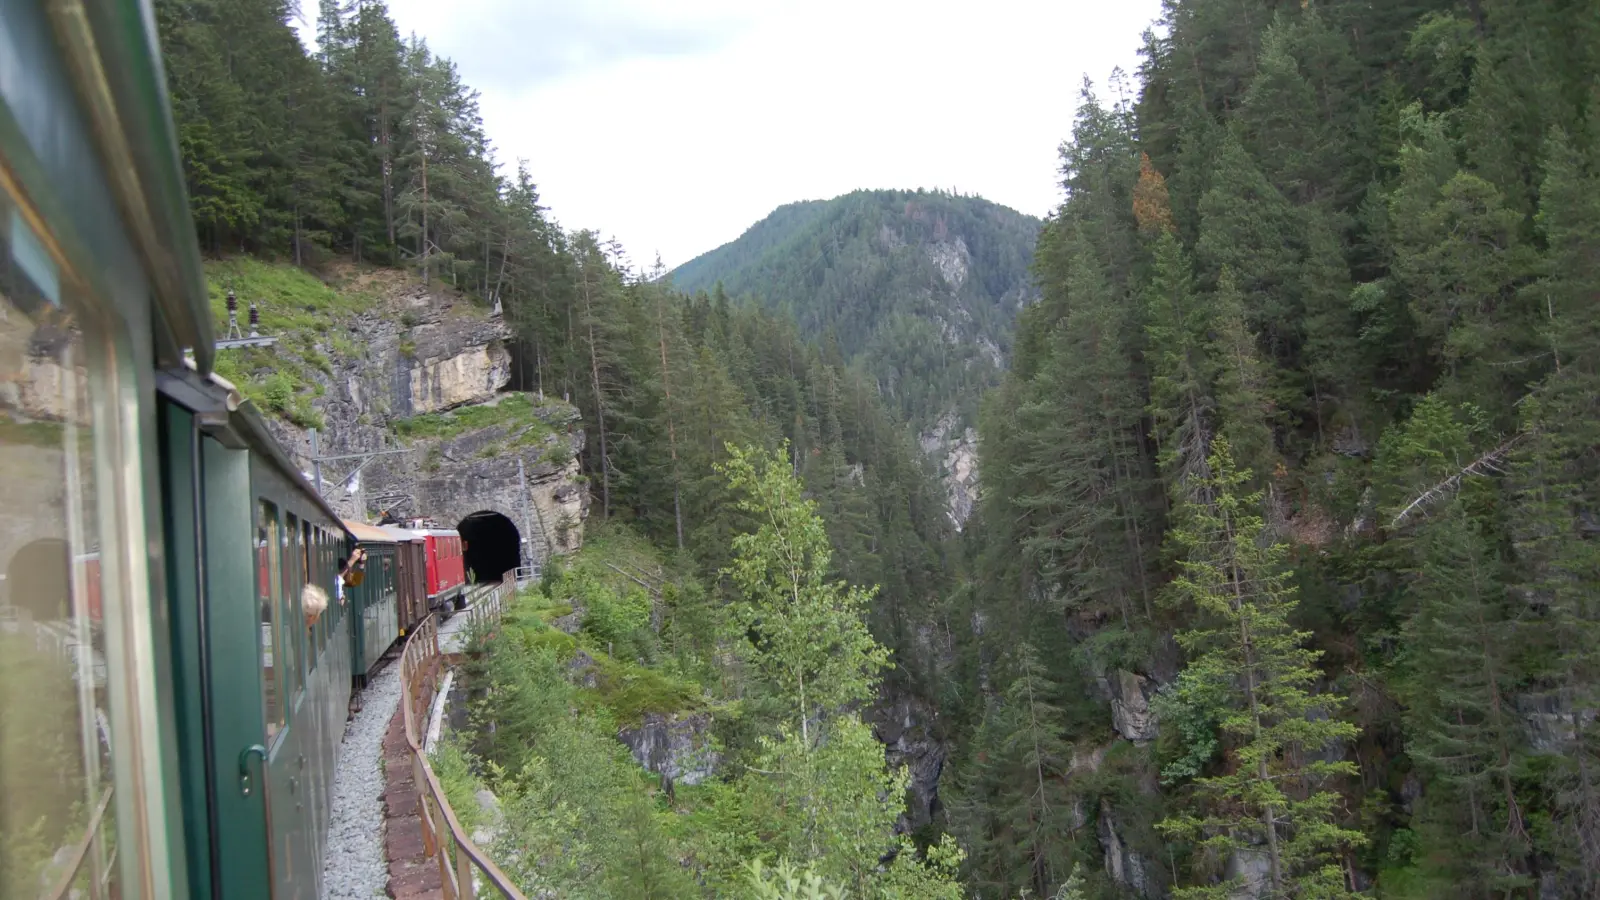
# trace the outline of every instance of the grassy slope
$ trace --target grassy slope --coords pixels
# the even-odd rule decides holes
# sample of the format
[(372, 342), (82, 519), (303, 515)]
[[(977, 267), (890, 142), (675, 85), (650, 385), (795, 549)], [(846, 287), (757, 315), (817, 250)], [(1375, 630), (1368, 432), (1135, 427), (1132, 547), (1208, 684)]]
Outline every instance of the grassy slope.
[[(643, 589), (621, 570), (649, 576), (668, 571), (659, 553), (646, 541), (624, 528), (608, 527), (587, 533), (583, 549), (538, 585), (524, 589), (504, 621), (505, 630), (525, 644), (553, 649), (564, 662), (581, 650), (596, 662), (597, 687), (580, 690), (580, 698), (591, 706), (606, 708), (620, 726), (638, 724), (646, 714), (676, 715), (706, 708), (705, 691), (697, 682), (671, 673), (654, 634), (649, 632), (649, 601)], [(582, 629), (574, 636), (552, 628), (549, 623), (571, 613), (576, 607), (586, 612)]]
[[(230, 349), (218, 353), (217, 371), (264, 411), (303, 427), (326, 427), (313, 402), (324, 394), (322, 378), (333, 374), (335, 361), (361, 360), (365, 353), (354, 327), (366, 316), (392, 316), (404, 329), (416, 325), (411, 312), (394, 309), (393, 297), (414, 283), (404, 271), (339, 262), (330, 266), (322, 277), (287, 263), (268, 262), (249, 257), (208, 260), (205, 266), (216, 331), (220, 338), (226, 331), (226, 293), (231, 287), (238, 297), (240, 330), (249, 334), (248, 309), (252, 300), (259, 305), (261, 334), (279, 339), (273, 347)], [(534, 414), (534, 402), (526, 395), (510, 395), (498, 403), (393, 421), (391, 430), (402, 439), (447, 440), (481, 428), (522, 423), (524, 427), (483, 452), (487, 454), (543, 443), (554, 430)], [(455, 302), (449, 315), (482, 317), (488, 314), (473, 303)], [(402, 353), (409, 342), (402, 337)]]

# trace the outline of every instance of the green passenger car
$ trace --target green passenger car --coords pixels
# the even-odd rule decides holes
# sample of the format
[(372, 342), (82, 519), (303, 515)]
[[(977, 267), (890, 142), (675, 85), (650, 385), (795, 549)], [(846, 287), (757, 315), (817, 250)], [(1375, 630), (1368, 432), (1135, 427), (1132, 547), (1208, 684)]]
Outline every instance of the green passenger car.
[(365, 551), (364, 571), (359, 584), (346, 589), (347, 602), (353, 621), (351, 630), (352, 654), (356, 683), (364, 685), (369, 674), (399, 637), (398, 601), (401, 577), (396, 536), (388, 530), (347, 520), (344, 527), (357, 539), (357, 547)]

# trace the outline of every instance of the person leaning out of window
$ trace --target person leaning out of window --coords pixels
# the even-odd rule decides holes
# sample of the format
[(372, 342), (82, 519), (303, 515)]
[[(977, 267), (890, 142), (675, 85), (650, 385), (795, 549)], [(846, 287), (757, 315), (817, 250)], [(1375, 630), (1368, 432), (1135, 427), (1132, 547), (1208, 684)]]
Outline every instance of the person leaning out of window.
[[(365, 553), (363, 549), (357, 548), (349, 559), (339, 559), (339, 573), (335, 580), (335, 598), (342, 607), (345, 601), (344, 588), (359, 586), (364, 578)], [(308, 628), (314, 626), (328, 606), (329, 600), (327, 592), (317, 585), (308, 583), (302, 591), (302, 605), (306, 618)]]

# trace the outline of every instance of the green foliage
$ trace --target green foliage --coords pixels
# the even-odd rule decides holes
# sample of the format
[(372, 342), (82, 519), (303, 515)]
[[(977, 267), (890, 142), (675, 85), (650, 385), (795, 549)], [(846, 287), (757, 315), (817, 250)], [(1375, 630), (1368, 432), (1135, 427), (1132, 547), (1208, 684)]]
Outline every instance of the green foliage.
[(630, 663), (620, 662), (597, 653), (594, 657), (599, 665), (598, 683), (594, 698), (620, 724), (626, 726), (637, 725), (647, 713), (668, 716), (696, 712), (704, 703), (703, 691), (698, 684), (678, 679), (667, 673)]
[[(483, 751), (485, 772), (515, 799), (515, 845), (529, 889), (569, 897), (749, 895), (745, 862), (796, 845), (793, 861), (863, 898), (939, 870), (938, 844), (878, 872), (862, 848), (894, 846), (869, 826), (899, 804), (868, 795), (894, 782), (861, 746), (821, 765), (806, 731), (853, 727), (830, 704), (870, 697), (890, 649), (889, 688), (938, 705), (952, 821), (972, 852), (963, 870), (978, 896), (1073, 894), (1071, 866), (1104, 858), (1091, 831), (1022, 837), (1063, 803), (1112, 816), (1125, 853), (1147, 877), (1213, 891), (1238, 842), (1282, 831), (1283, 880), (1344, 891), (1318, 866), (1358, 821), (1376, 849), (1342, 857), (1388, 896), (1595, 896), (1600, 865), (1600, 610), (1597, 606), (1600, 413), (1600, 14), (1592, 4), (1543, 2), (1170, 0), (1147, 37), (1136, 85), (1120, 81), (1110, 104), (1086, 90), (1060, 163), (1065, 200), (1043, 226), (967, 197), (883, 191), (781, 208), (742, 239), (678, 270), (672, 283), (632, 269), (618, 247), (551, 223), (527, 168), (497, 175), (471, 89), (418, 39), (404, 43), (382, 3), (322, 2), (315, 57), (307, 54), (279, 0), (161, 0), (155, 6), (191, 206), (204, 246), (318, 265), (332, 253), (409, 265), (416, 278), (501, 304), (515, 337), (518, 387), (573, 399), (586, 424), (581, 479), (597, 498), (591, 523), (627, 524), (639, 540), (547, 570), (544, 593), (494, 649), (496, 736)], [(360, 289), (338, 290), (296, 268), (237, 258), (209, 264), (214, 305), (231, 283), (283, 340), (273, 351), (225, 351), (219, 370), (263, 408), (306, 426), (330, 372), (361, 356), (348, 323), (378, 313)], [(680, 795), (682, 816), (656, 810), (609, 730), (635, 711), (703, 702), (708, 691), (732, 772)], [(979, 415), (984, 491), (958, 542), (905, 423), (923, 429), (952, 410), (960, 427), (992, 386)], [(1161, 678), (1184, 672), (1157, 694), (1161, 734), (1153, 748), (1106, 742), (1109, 711), (1090, 686), (1113, 669)], [(836, 794), (839, 834), (820, 811), (742, 768), (765, 760)], [(1314, 778), (1327, 739), (1360, 726), (1363, 779)], [(1268, 675), (1260, 740), (1231, 675), (1244, 669)], [(1242, 661), (1224, 624), (1265, 623), (1271, 660)], [(442, 440), (499, 413), (463, 411), (403, 425)], [(565, 667), (581, 640), (607, 689), (573, 689)], [(579, 640), (544, 627), (572, 603), (587, 610)], [(1249, 571), (1247, 605), (1221, 604), (1223, 575)], [(1220, 439), (1250, 475), (1231, 483), (1212, 464)], [(1149, 829), (1167, 815), (1177, 834), (1165, 860)], [(1269, 762), (1270, 787), (1259, 785), (1263, 745), (1302, 747)], [(1258, 532), (1253, 543), (1213, 534), (1219, 520)], [(799, 639), (818, 620), (829, 657)], [(805, 550), (786, 562), (778, 536), (793, 532)], [(1057, 779), (1028, 793), (1026, 764)], [(938, 897), (948, 880), (899, 891)], [(1115, 887), (1086, 869), (1083, 892)], [(1336, 784), (1360, 816), (1327, 799)], [(1408, 771), (1423, 797), (1400, 795)]]
[(805, 500), (784, 455), (728, 446), (729, 460), (719, 468), (740, 495), (738, 506), (761, 522), (757, 530), (734, 538), (735, 560), (724, 573), (742, 593), (731, 610), (736, 623), (753, 637), (740, 645), (740, 651), (789, 707), (789, 716), (802, 740), (809, 744), (809, 722), (829, 711), (868, 699), (877, 673), (888, 664), (888, 653), (869, 634), (863, 616), (873, 591), (828, 581), (832, 550), (813, 501)]
[[(1013, 893), (1015, 861), (982, 843), (1014, 794), (996, 788), (997, 702), (1011, 678), (995, 666), (1023, 642), (1036, 643), (1063, 690), (1113, 671), (1181, 674), (1155, 692), (1160, 731), (1146, 768), (1129, 757), (1125, 774), (1163, 784), (1153, 804), (1098, 771), (1067, 779), (1074, 797), (1101, 790), (1122, 834), (1168, 815), (1170, 858), (1135, 849), (1142, 872), (1170, 871), (1186, 891), (1224, 891), (1223, 874), (1252, 870), (1279, 829), (1279, 896), (1337, 896), (1365, 875), (1387, 896), (1589, 896), (1600, 870), (1600, 741), (1586, 711), (1600, 707), (1594, 511), (1600, 508), (1600, 337), (1600, 133), (1595, 91), (1600, 13), (1538, 0), (1267, 3), (1260, 0), (1170, 0), (1146, 40), (1135, 100), (1101, 103), (1088, 91), (1060, 163), (1065, 200), (1042, 229), (1034, 266), (1042, 299), (1019, 315), (1011, 368), (982, 409), (983, 499), (962, 540), (973, 583), (948, 608), (980, 634), (962, 635), (943, 697), (955, 724), (953, 826), (973, 836), (968, 882), (985, 897)], [(1076, 745), (1103, 747), (1108, 709), (1064, 702), (1057, 732)], [(1273, 659), (1240, 657), (1235, 630), (1245, 620), (1271, 632), (1250, 650)], [(1240, 469), (1225, 486), (1213, 461), (1224, 443)], [(1220, 604), (1231, 572), (1240, 587), (1233, 613)], [(1240, 692), (1270, 693), (1246, 716)], [(1332, 752), (1360, 727), (1362, 740), (1339, 756)], [(1374, 849), (1356, 854), (1358, 825)]]
[(1157, 750), (1163, 761), (1161, 773), (1164, 782), (1170, 784), (1202, 776), (1221, 749), (1217, 711), (1224, 702), (1217, 685), (1208, 682), (1194, 673), (1186, 671), (1180, 675), (1175, 685), (1158, 695), (1153, 704), (1162, 726)]
[(537, 405), (532, 395), (513, 393), (500, 396), (495, 403), (478, 404), (440, 413), (432, 413), (392, 420), (390, 425), (400, 437), (415, 440), (448, 440), (469, 432), (502, 426), (514, 432), (519, 443), (537, 443), (554, 433), (547, 420), (538, 415), (547, 404)]
[(449, 740), (435, 747), (430, 754), (429, 763), (445, 792), (445, 797), (457, 819), (469, 833), (483, 823), (485, 814), (477, 799), (477, 793), (483, 786), (473, 769), (475, 762), (467, 751), (454, 740)]
[(843, 890), (828, 884), (818, 874), (802, 869), (798, 870), (786, 861), (780, 861), (769, 873), (758, 858), (747, 865), (751, 900), (844, 900), (847, 896)]
[[(1360, 833), (1337, 825), (1337, 795), (1329, 780), (1356, 774), (1354, 762), (1326, 760), (1324, 750), (1356, 738), (1359, 729), (1333, 717), (1345, 700), (1337, 695), (1315, 692), (1317, 651), (1305, 647), (1309, 634), (1294, 630), (1289, 621), (1296, 604), (1284, 570), (1285, 547), (1262, 542), (1263, 521), (1249, 511), (1260, 499), (1239, 493), (1249, 476), (1235, 468), (1226, 438), (1218, 438), (1209, 462), (1208, 507), (1194, 509), (1176, 539), (1187, 555), (1173, 588), (1198, 611), (1197, 627), (1178, 636), (1191, 658), (1185, 673), (1194, 685), (1188, 695), (1214, 703), (1207, 711), (1230, 742), (1236, 769), (1194, 779), (1197, 809), (1168, 817), (1159, 828), (1216, 855), (1265, 852), (1270, 866), (1265, 886), (1272, 895), (1333, 897), (1350, 895), (1338, 861), (1343, 850), (1362, 842)], [(1180, 898), (1226, 897), (1239, 884), (1201, 884), (1176, 891)]]

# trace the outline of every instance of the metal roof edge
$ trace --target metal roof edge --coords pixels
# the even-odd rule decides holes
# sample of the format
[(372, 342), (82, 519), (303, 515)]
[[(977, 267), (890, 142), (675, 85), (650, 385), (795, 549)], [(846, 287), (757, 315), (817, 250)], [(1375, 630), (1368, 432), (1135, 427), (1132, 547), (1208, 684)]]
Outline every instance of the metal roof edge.
[(79, 0), (48, 0), (49, 13), (94, 134), (95, 142), (135, 247), (144, 264), (165, 323), (180, 347), (192, 348), (201, 374), (210, 374), (215, 352), (211, 313), (159, 49), (150, 0), (108, 3)]

